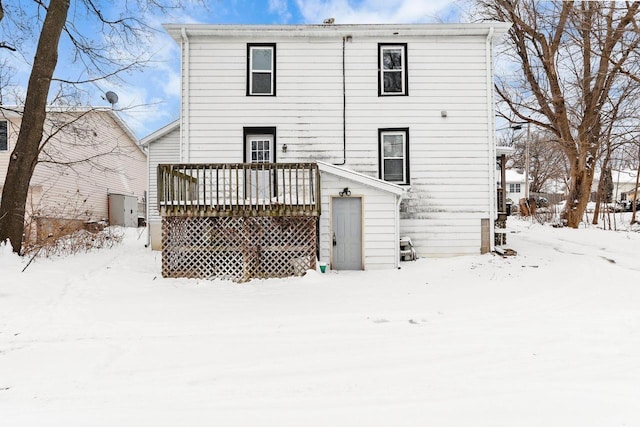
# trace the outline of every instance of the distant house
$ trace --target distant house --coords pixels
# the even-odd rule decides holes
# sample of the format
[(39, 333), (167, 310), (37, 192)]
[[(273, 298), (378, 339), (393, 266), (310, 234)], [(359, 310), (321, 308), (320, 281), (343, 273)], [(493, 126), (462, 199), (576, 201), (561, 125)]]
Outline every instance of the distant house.
[(637, 198), (636, 197), (640, 195), (640, 188), (635, 188), (623, 193), (622, 194), (621, 200), (626, 200), (633, 201)]
[(614, 199), (619, 201), (634, 200), (634, 197), (637, 180), (637, 171), (627, 170), (612, 170), (613, 190), (613, 195)]
[(517, 207), (519, 200), (525, 197), (525, 177), (523, 172), (513, 169), (506, 169), (506, 178), (505, 187), (508, 200), (509, 198)]
[[(611, 196), (613, 201), (625, 201), (633, 199), (633, 191), (636, 185), (636, 181), (637, 171), (626, 169), (612, 169), (611, 172), (612, 185), (611, 190)], [(596, 196), (600, 179), (600, 175), (598, 172), (594, 177), (591, 189), (592, 197), (592, 201), (595, 201)], [(631, 193), (631, 199), (628, 197)]]
[(493, 248), (497, 201), (492, 65), (493, 45), (510, 26), (504, 23), (401, 25), (318, 25), (268, 26), (173, 24), (164, 26), (182, 50), (182, 106), (180, 119), (142, 140), (149, 148), (151, 246), (163, 248), (163, 274), (171, 276), (214, 277), (270, 277), (295, 273), (300, 268), (313, 268), (316, 258), (337, 270), (393, 268), (400, 266), (399, 237), (409, 236), (419, 256), (449, 256), (487, 252)]
[[(109, 217), (122, 218), (124, 212), (109, 211), (109, 204), (119, 205), (122, 199), (126, 200), (127, 217), (134, 217), (137, 226), (138, 217), (144, 217), (144, 197), (147, 185), (146, 170), (146, 155), (138, 144), (134, 134), (111, 108), (75, 108), (71, 110), (50, 108), (47, 114), (42, 150), (31, 181), (27, 205), (29, 231), (39, 235), (50, 233), (55, 227), (70, 226), (79, 227), (88, 222), (109, 221)], [(0, 190), (4, 183), (11, 153), (15, 144), (21, 123), (20, 110), (2, 107), (0, 119)]]

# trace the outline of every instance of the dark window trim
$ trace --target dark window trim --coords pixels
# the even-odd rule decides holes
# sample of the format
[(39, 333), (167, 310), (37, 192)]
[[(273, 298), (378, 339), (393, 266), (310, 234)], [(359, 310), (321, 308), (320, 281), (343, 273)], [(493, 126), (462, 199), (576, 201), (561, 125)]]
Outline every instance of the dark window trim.
[[(407, 43), (378, 43), (378, 97), (397, 96), (409, 96), (408, 73), (408, 47)], [(404, 74), (404, 93), (383, 93), (383, 72), (381, 63), (382, 57), (382, 48), (388, 46), (399, 46), (403, 47), (403, 58), (404, 66), (403, 70)]]
[(276, 146), (277, 142), (276, 133), (276, 127), (243, 127), (243, 139), (242, 143), (243, 149), (243, 163), (250, 163), (247, 157), (247, 145), (246, 140), (248, 135), (255, 134), (269, 134), (273, 136), (273, 156), (272, 163), (276, 163), (276, 157), (277, 153)]
[(4, 130), (3, 128), (4, 133), (3, 137), (5, 141), (6, 147), (4, 148), (0, 148), (0, 152), (10, 151), (9, 150), (9, 122), (6, 120), (0, 120), (0, 124), (3, 124)]
[(383, 169), (383, 145), (382, 134), (386, 132), (403, 132), (405, 135), (405, 182), (400, 183), (396, 182), (391, 182), (400, 185), (410, 185), (410, 159), (409, 155), (410, 149), (410, 136), (408, 127), (401, 128), (378, 128), (378, 173), (379, 179), (384, 180)]
[[(249, 43), (247, 44), (246, 83), (246, 96), (276, 96), (276, 86), (277, 76), (276, 71), (277, 67), (276, 54), (276, 43)], [(251, 78), (250, 78), (252, 70), (251, 69), (251, 47), (271, 47), (273, 54), (272, 61), (273, 59), (273, 67), (272, 71), (273, 75), (273, 81), (272, 94), (255, 94), (251, 93)]]
[[(276, 127), (243, 127), (243, 140), (242, 144), (243, 148), (243, 163), (251, 163), (250, 159), (248, 159), (247, 152), (247, 136), (254, 134), (267, 134), (273, 136), (273, 151), (272, 149), (273, 157), (271, 163), (277, 163), (276, 156), (276, 140)], [(277, 188), (277, 178), (278, 180), (277, 173), (273, 178), (273, 186), (272, 190), (275, 192)], [(245, 193), (248, 191), (246, 187), (244, 189)], [(245, 175), (245, 183), (247, 177)]]

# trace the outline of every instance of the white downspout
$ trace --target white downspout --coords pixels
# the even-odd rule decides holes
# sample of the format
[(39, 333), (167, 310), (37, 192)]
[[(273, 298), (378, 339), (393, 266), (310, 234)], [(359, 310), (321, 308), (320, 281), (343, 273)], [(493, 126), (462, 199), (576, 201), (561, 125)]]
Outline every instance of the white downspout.
[(149, 214), (150, 210), (149, 195), (149, 191), (151, 179), (150, 159), (151, 145), (150, 142), (147, 146), (146, 155), (146, 161), (147, 183), (147, 187), (144, 192), (145, 196), (145, 205), (146, 213), (145, 211), (146, 231), (146, 241), (145, 248), (149, 248), (151, 240), (150, 231), (150, 227)]
[(182, 41), (182, 68), (181, 72), (182, 78), (181, 111), (181, 124), (180, 128), (181, 140), (181, 147), (180, 156), (181, 162), (189, 163), (190, 159), (190, 136), (189, 132), (190, 114), (189, 108), (190, 102), (190, 98), (189, 94), (190, 88), (190, 45), (187, 33), (186, 28), (182, 27), (181, 31)]
[(495, 237), (494, 224), (496, 217), (496, 191), (495, 187), (496, 183), (495, 179), (496, 159), (496, 145), (494, 123), (494, 113), (493, 80), (492, 43), (494, 32), (494, 27), (490, 27), (486, 39), (486, 56), (487, 72), (486, 76), (487, 94), (487, 113), (489, 137), (489, 221), (489, 227), (490, 233), (489, 240), (491, 253), (495, 250)]
[(395, 239), (396, 243), (395, 260), (396, 268), (400, 270), (400, 223), (399, 219), (400, 215), (400, 207), (402, 199), (402, 196), (396, 196), (397, 198), (396, 208), (395, 227)]

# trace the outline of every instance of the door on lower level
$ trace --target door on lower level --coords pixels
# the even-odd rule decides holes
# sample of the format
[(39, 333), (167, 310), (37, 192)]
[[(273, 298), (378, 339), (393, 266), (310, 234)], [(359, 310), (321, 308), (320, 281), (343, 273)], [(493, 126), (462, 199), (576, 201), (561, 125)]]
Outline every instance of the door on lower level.
[(337, 197), (332, 199), (332, 265), (332, 269), (339, 270), (362, 270), (362, 199), (358, 197)]

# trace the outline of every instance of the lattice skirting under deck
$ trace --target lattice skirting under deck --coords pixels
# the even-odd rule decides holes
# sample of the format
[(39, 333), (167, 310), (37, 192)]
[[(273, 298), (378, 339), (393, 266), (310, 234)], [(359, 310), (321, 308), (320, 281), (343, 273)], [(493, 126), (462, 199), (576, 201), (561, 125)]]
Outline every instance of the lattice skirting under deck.
[(272, 278), (302, 275), (308, 269), (316, 269), (316, 217), (169, 217), (162, 218), (162, 277), (215, 278), (232, 280), (239, 282), (257, 278)]

